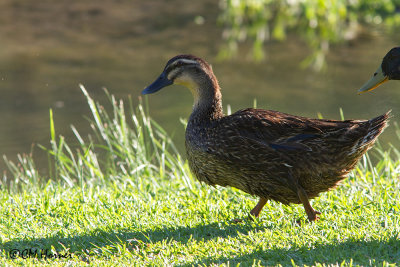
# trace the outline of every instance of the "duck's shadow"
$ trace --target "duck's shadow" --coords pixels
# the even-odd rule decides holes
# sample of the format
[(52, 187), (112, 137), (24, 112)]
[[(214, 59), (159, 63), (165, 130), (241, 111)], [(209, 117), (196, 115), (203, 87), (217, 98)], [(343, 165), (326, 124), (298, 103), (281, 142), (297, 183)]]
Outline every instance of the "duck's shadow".
[[(246, 235), (251, 231), (259, 231), (265, 229), (265, 226), (244, 223), (240, 224), (213, 223), (206, 225), (200, 225), (192, 227), (170, 227), (164, 226), (154, 230), (135, 231), (127, 230), (94, 230), (89, 234), (67, 237), (51, 236), (46, 238), (14, 240), (0, 244), (0, 249), (7, 253), (14, 249), (22, 250), (27, 249), (49, 249), (52, 245), (58, 252), (67, 248), (70, 253), (83, 254), (95, 250), (96, 254), (101, 253), (103, 249), (109, 250), (118, 245), (125, 245), (132, 249), (141, 249), (147, 244), (163, 241), (175, 241), (186, 244), (192, 240), (205, 241), (218, 237), (225, 238)], [(372, 241), (354, 240), (345, 241), (334, 244), (315, 244), (311, 250), (308, 246), (296, 247), (296, 246), (286, 249), (259, 249), (245, 255), (230, 257), (211, 257), (201, 258), (183, 265), (218, 264), (229, 262), (233, 265), (244, 262), (251, 264), (254, 260), (269, 265), (284, 264), (291, 264), (291, 258), (298, 264), (314, 265), (316, 262), (328, 264), (339, 264), (344, 261), (364, 265), (382, 265), (383, 262), (400, 263), (400, 239), (392, 238), (387, 241), (371, 240)], [(369, 258), (364, 257), (369, 254)]]
[(198, 225), (193, 227), (185, 226), (172, 227), (165, 226), (161, 226), (157, 229), (152, 230), (134, 231), (127, 229), (119, 229), (111, 227), (107, 230), (99, 229), (94, 230), (87, 234), (67, 237), (63, 237), (58, 234), (44, 238), (30, 239), (16, 239), (6, 242), (0, 244), (0, 250), (9, 251), (13, 249), (18, 249), (20, 250), (33, 248), (46, 249), (53, 245), (56, 250), (64, 250), (66, 247), (72, 253), (86, 251), (90, 251), (94, 249), (100, 250), (106, 246), (108, 250), (112, 247), (119, 244), (128, 244), (134, 247), (150, 243), (154, 243), (166, 240), (173, 240), (186, 245), (191, 240), (201, 240), (205, 241), (219, 237), (225, 238), (228, 237), (234, 237), (240, 234), (246, 234), (250, 231), (257, 231), (266, 227), (256, 226), (244, 223), (237, 224), (235, 223), (219, 223), (217, 222), (206, 225)]

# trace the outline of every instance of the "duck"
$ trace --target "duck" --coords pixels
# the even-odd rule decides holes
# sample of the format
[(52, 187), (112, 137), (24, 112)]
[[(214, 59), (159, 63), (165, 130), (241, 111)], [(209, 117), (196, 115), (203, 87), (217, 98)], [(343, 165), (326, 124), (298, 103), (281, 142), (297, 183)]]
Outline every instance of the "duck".
[(359, 94), (374, 90), (375, 89), (384, 83), (390, 80), (400, 80), (400, 47), (394, 47), (385, 55), (380, 65), (373, 75), (358, 91)]
[(240, 110), (230, 115), (223, 115), (221, 88), (210, 64), (198, 57), (191, 55), (179, 55), (170, 59), (157, 79), (142, 91), (143, 95), (152, 94), (172, 84), (181, 85), (188, 88), (192, 93), (194, 100), (193, 108), (187, 123), (185, 135), (185, 147), (187, 159), (191, 171), (200, 182), (213, 186), (234, 187), (259, 198), (258, 202), (250, 212), (251, 218), (258, 217), (267, 201), (272, 200), (286, 204), (303, 204), (309, 222), (317, 221), (321, 213), (313, 208), (309, 201), (321, 193), (336, 187), (340, 181), (346, 178), (365, 152), (372, 147), (377, 138), (387, 126), (390, 111), (370, 120), (346, 120), (342, 121), (321, 119), (314, 119), (282, 113), (278, 111), (250, 108)]

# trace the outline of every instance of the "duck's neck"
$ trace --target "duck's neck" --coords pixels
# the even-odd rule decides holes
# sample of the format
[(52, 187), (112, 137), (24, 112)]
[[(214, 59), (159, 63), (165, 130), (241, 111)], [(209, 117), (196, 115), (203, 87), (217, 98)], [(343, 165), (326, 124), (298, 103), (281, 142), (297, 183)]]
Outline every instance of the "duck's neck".
[(222, 106), (222, 97), (218, 83), (215, 79), (203, 79), (201, 83), (196, 84), (190, 87), (190, 91), (191, 90), (194, 97), (194, 103), (192, 113), (188, 121), (194, 123), (199, 122), (210, 121), (218, 119), (224, 116)]

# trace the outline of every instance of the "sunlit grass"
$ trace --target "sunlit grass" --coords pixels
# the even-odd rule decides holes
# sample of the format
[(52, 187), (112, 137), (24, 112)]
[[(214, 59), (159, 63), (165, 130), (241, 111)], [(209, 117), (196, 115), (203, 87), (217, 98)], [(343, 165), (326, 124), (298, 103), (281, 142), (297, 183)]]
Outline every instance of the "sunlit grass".
[[(162, 128), (150, 119), (142, 104), (135, 108), (130, 103), (126, 104), (106, 92), (110, 100), (106, 108), (93, 100), (82, 87), (92, 113), (90, 123), (94, 132), (89, 136), (81, 136), (77, 129), (73, 128), (79, 146), (68, 144), (56, 132), (57, 123), (50, 117), (51, 146), (47, 148), (50, 168), (47, 173), (37, 172), (32, 155), (21, 155), (17, 163), (7, 161), (10, 170), (4, 176), (1, 190), (0, 245), (1, 264), (25, 265), (29, 264), (66, 265), (154, 265), (159, 266), (184, 265), (264, 265), (374, 265), (385, 266), (400, 262), (400, 208), (399, 153), (394, 147), (391, 152), (374, 149), (369, 156), (365, 156), (350, 177), (338, 189), (323, 194), (313, 202), (313, 206), (323, 213), (317, 223), (307, 223), (302, 205), (285, 206), (275, 202), (268, 202), (258, 220), (247, 220), (248, 212), (255, 204), (255, 199), (233, 188), (214, 188), (200, 185), (192, 176), (185, 161), (181, 158), (171, 140)], [(46, 250), (56, 255), (72, 255), (66, 258), (45, 259), (34, 255), (25, 259), (26, 253), (12, 260), (10, 253), (16, 249)], [(234, 224), (236, 218), (242, 218), (245, 222)], [(376, 163), (372, 163), (370, 156), (376, 157)]]

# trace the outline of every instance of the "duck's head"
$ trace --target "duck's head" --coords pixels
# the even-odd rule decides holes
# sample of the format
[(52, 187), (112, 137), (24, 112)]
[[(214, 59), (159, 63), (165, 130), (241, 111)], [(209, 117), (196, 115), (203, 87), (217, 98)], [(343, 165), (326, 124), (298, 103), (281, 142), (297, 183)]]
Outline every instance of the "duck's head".
[(361, 87), (358, 91), (359, 94), (365, 92), (373, 90), (385, 82), (389, 80), (400, 80), (400, 47), (395, 47), (390, 50), (385, 56), (381, 64), (374, 74), (372, 78)]
[(191, 90), (196, 100), (208, 90), (204, 88), (211, 88), (213, 90), (219, 90), (218, 83), (214, 75), (211, 67), (207, 62), (202, 59), (192, 55), (178, 55), (169, 60), (160, 76), (150, 85), (142, 91), (142, 94), (152, 94), (171, 84), (177, 84), (185, 86)]

